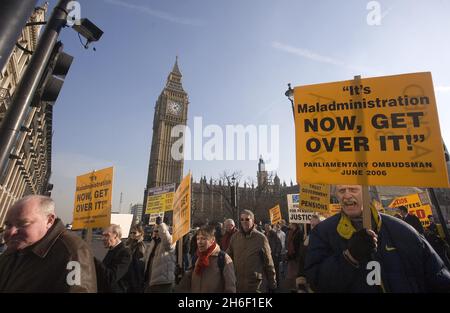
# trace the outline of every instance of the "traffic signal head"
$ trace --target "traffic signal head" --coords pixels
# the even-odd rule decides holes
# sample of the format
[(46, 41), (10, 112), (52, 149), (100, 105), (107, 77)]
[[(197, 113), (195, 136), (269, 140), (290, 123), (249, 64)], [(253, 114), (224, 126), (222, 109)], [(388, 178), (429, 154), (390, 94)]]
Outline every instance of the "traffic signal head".
[(52, 52), (52, 54), (47, 65), (46, 72), (43, 76), (38, 92), (38, 100), (42, 101), (51, 102), (55, 102), (61, 90), (65, 77), (69, 70), (73, 60), (73, 57), (63, 51), (63, 45), (61, 42), (57, 42)]

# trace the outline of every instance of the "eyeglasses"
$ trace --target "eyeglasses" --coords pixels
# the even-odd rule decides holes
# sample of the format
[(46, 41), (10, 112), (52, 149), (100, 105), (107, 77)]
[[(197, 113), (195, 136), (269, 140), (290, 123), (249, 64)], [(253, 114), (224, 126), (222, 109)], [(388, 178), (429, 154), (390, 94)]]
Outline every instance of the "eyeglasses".
[(136, 234), (136, 232), (130, 232), (130, 234)]
[(250, 221), (250, 218), (242, 218), (239, 220), (244, 221)]

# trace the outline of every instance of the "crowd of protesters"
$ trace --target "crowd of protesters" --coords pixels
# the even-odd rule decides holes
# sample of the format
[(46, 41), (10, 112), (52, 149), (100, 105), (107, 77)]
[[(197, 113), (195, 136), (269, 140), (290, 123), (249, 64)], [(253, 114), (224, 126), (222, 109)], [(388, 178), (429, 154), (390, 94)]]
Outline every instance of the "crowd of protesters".
[[(447, 242), (440, 237), (436, 225), (430, 216), (431, 225), (424, 229), (418, 219), (402, 206), (398, 218), (383, 214), (372, 208), (371, 227), (364, 229), (362, 219), (362, 186), (348, 185), (336, 185), (334, 192), (342, 207), (342, 212), (326, 219), (314, 214), (309, 225), (281, 222), (273, 225), (257, 223), (253, 212), (245, 209), (240, 213), (239, 220), (227, 219), (223, 223), (210, 223), (194, 228), (177, 243), (172, 242), (171, 228), (158, 217), (152, 228), (149, 240), (144, 241), (145, 233), (141, 225), (132, 225), (127, 241), (123, 241), (121, 226), (113, 224), (103, 230), (102, 239), (107, 252), (102, 260), (95, 258), (89, 245), (73, 232), (65, 227), (55, 213), (55, 204), (51, 198), (43, 196), (28, 196), (16, 202), (7, 213), (2, 234), (2, 249), (0, 257), (0, 292), (89, 292), (112, 293), (159, 293), (182, 292), (217, 293), (330, 292), (450, 292), (449, 249)], [(371, 260), (380, 263), (379, 284), (369, 284), (366, 277), (370, 271), (366, 266)]]

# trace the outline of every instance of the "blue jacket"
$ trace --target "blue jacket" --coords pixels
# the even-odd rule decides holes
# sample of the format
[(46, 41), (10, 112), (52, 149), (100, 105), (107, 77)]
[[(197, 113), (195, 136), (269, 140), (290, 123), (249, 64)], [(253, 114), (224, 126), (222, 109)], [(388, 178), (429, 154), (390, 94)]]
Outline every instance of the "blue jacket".
[(338, 225), (342, 223), (341, 214), (337, 214), (318, 224), (311, 232), (309, 245), (305, 263), (305, 270), (307, 278), (314, 290), (318, 292), (338, 292), (355, 293), (387, 292), (407, 293), (418, 292), (450, 292), (450, 273), (442, 261), (426, 240), (420, 235), (408, 224), (394, 217), (383, 214), (378, 214), (378, 248), (373, 260), (380, 262), (382, 288), (378, 286), (368, 286), (366, 279), (367, 275), (374, 269), (366, 269), (366, 264), (360, 264), (359, 268), (351, 264), (343, 255), (343, 251), (347, 249), (347, 241), (338, 230)]

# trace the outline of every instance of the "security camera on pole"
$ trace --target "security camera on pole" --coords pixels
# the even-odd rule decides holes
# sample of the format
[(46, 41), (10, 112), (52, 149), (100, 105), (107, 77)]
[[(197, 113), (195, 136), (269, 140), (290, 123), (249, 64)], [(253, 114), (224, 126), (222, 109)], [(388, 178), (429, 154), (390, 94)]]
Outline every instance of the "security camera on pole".
[[(41, 83), (41, 80), (48, 71), (47, 67), (55, 62), (49, 62), (53, 56), (55, 57), (62, 50), (54, 51), (60, 31), (67, 23), (70, 5), (74, 1), (64, 0), (60, 0), (56, 7), (55, 7), (35, 50), (20, 82), (15, 92), (10, 106), (0, 127), (0, 184), (3, 182), (11, 151), (15, 144), (17, 137), (21, 130), (22, 124), (26, 115), (32, 104), (36, 91)], [(99, 39), (103, 32), (96, 27), (85, 19), (81, 19), (77, 31), (89, 34), (88, 43)], [(94, 31), (88, 32), (85, 30), (90, 26), (94, 26)], [(53, 80), (60, 89), (62, 82), (57, 82)]]

